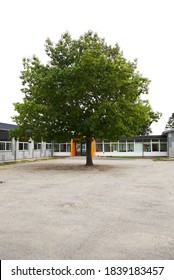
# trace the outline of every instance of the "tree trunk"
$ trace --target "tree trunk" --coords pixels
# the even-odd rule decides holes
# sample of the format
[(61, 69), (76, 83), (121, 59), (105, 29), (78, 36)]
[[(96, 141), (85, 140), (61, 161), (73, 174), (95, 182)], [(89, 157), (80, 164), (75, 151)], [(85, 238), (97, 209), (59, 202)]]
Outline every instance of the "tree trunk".
[(91, 147), (92, 139), (87, 137), (86, 138), (87, 151), (86, 158), (86, 166), (93, 166), (92, 156), (92, 152)]

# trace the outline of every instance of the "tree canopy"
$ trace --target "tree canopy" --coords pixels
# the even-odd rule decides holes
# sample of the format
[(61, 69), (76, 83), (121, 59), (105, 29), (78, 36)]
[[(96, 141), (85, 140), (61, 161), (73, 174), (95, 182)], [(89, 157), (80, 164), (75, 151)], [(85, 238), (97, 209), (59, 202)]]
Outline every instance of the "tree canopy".
[(48, 63), (42, 63), (37, 56), (23, 59), (23, 67), (21, 78), (23, 87), (21, 89), (24, 94), (23, 102), (14, 104), (17, 116), (12, 117), (19, 127), (15, 132), (18, 136), (26, 133), (31, 137), (37, 140), (52, 140), (59, 141), (85, 137), (87, 144), (87, 164), (92, 165), (92, 161), (90, 148), (90, 144), (93, 138), (116, 140), (121, 136), (132, 136), (137, 134), (142, 128), (147, 126), (159, 118), (159, 113), (153, 112), (148, 100), (142, 100), (142, 95), (147, 94), (150, 81), (141, 75), (137, 70), (137, 60), (130, 61), (125, 58), (118, 44), (114, 46), (107, 45), (104, 39), (99, 37), (96, 33), (89, 31), (76, 39), (72, 39), (71, 35), (67, 32), (63, 34), (57, 43), (53, 44), (51, 40), (47, 39), (45, 45), (45, 51), (48, 57)]
[(168, 121), (165, 127), (167, 129), (168, 129), (172, 128), (170, 129), (174, 128), (174, 113), (172, 113), (171, 117), (169, 117)]

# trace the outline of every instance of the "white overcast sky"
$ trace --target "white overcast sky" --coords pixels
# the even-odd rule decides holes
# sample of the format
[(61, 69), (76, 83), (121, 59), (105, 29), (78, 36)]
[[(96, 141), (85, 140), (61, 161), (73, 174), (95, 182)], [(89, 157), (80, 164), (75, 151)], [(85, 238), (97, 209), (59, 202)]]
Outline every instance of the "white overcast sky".
[(100, 37), (104, 37), (108, 44), (113, 44), (118, 43), (123, 51), (126, 58), (132, 60), (138, 57), (138, 69), (143, 75), (151, 80), (151, 82), (148, 98), (153, 109), (162, 113), (163, 115), (159, 122), (153, 125), (153, 134), (161, 134), (168, 119), (174, 111), (174, 41), (173, 37), (174, 21), (174, 0), (0, 0), (0, 31), (1, 35), (0, 54), (0, 122), (12, 123), (11, 116), (15, 115), (13, 104), (15, 102), (22, 101), (20, 73), (22, 69), (22, 57), (30, 57), (35, 53), (40, 59), (44, 58), (44, 45), (45, 41), (48, 37), (54, 42), (58, 41), (60, 35), (66, 31), (70, 32), (73, 38), (77, 38), (82, 34), (90, 30), (97, 32)]

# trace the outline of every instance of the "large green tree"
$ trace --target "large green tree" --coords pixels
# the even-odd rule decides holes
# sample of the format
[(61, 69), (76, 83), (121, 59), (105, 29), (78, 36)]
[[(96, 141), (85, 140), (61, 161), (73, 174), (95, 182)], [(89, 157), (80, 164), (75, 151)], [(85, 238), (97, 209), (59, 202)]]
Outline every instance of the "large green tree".
[(18, 114), (13, 118), (19, 128), (14, 132), (19, 136), (25, 133), (37, 140), (41, 139), (58, 141), (85, 137), (87, 145), (87, 156), (86, 165), (93, 165), (91, 154), (91, 142), (93, 138), (116, 140), (122, 135), (129, 136), (135, 135), (144, 126), (159, 118), (159, 114), (153, 111), (147, 100), (142, 100), (141, 96), (148, 93), (149, 80), (141, 75), (137, 70), (137, 61), (128, 61), (124, 56), (118, 45), (113, 46), (107, 45), (104, 39), (100, 38), (96, 33), (89, 31), (75, 40), (72, 39), (69, 33), (64, 33), (55, 45), (47, 38), (45, 45), (45, 50), (48, 57), (48, 62), (44, 64), (35, 55), (30, 59), (23, 59), (23, 69), (21, 77), (23, 88), (24, 98), (22, 103), (15, 103), (15, 109)]

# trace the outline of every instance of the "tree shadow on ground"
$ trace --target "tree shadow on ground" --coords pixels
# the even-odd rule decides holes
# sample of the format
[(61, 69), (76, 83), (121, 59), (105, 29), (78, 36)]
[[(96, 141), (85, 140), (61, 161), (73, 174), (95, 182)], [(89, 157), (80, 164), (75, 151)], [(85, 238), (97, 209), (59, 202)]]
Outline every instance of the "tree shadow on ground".
[(43, 170), (44, 171), (49, 171), (53, 170), (62, 171), (69, 171), (86, 172), (105, 172), (109, 171), (109, 170), (114, 168), (113, 166), (107, 165), (97, 165), (89, 166), (77, 164), (54, 164), (48, 163), (50, 164), (37, 164), (34, 166), (32, 166), (32, 170), (33, 168), (36, 172), (37, 170), (39, 171)]

